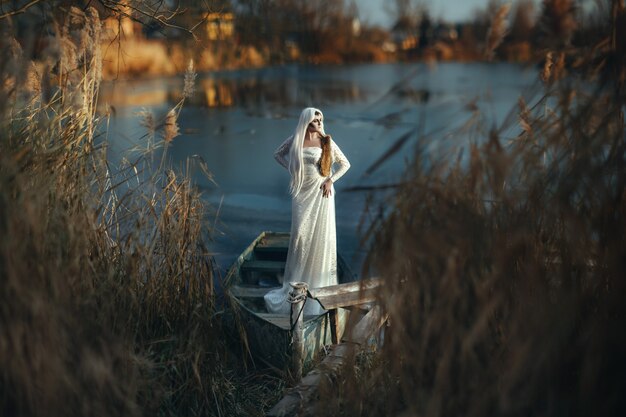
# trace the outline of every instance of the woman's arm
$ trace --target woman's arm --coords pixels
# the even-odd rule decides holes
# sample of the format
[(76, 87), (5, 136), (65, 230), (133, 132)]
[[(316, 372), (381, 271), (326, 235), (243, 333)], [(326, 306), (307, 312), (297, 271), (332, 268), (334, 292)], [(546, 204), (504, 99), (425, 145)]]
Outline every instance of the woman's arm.
[(350, 167), (350, 163), (337, 145), (334, 141), (331, 141), (331, 148), (333, 164), (337, 164), (339, 166), (330, 177), (330, 178), (333, 183), (343, 176)]
[(289, 162), (287, 158), (288, 153), (289, 153), (293, 137), (294, 136), (290, 136), (278, 147), (274, 153), (275, 158), (278, 163), (288, 170), (289, 168)]
[(350, 164), (346, 157), (335, 143), (331, 139), (331, 151), (333, 164), (338, 164), (339, 166), (337, 170), (326, 180), (324, 182), (320, 188), (322, 189), (323, 197), (330, 197), (332, 194), (332, 184), (345, 174), (346, 171), (350, 168)]

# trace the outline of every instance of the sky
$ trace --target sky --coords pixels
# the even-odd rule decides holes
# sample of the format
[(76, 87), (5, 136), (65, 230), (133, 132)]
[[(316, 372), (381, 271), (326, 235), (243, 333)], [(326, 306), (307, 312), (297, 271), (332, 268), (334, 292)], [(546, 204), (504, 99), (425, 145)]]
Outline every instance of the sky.
[[(429, 9), (433, 18), (437, 20), (441, 19), (450, 22), (459, 22), (470, 19), (473, 15), (473, 11), (477, 9), (481, 9), (486, 7), (488, 0), (421, 0)], [(362, 22), (374, 25), (379, 25), (388, 28), (392, 25), (392, 18), (389, 13), (385, 10), (384, 4), (387, 3), (389, 8), (393, 4), (393, 0), (356, 0)]]

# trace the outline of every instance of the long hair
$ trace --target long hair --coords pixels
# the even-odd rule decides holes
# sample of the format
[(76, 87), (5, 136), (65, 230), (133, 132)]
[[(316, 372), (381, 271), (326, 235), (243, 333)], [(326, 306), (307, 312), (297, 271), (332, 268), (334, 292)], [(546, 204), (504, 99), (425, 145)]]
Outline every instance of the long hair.
[(321, 121), (320, 130), (323, 138), (325, 136), (323, 122), (323, 113), (318, 109), (309, 107), (304, 109), (301, 113), (299, 120), (294, 132), (289, 157), (289, 171), (291, 175), (289, 190), (292, 196), (294, 196), (298, 194), (302, 186), (304, 178), (302, 166), (303, 166), (303, 144), (308, 125), (312, 122), (317, 114), (319, 114)]
[(322, 149), (322, 154), (320, 159), (318, 163), (321, 176), (327, 177), (331, 175), (331, 167), (332, 163), (331, 152), (331, 140), (329, 136), (324, 135), (321, 139)]

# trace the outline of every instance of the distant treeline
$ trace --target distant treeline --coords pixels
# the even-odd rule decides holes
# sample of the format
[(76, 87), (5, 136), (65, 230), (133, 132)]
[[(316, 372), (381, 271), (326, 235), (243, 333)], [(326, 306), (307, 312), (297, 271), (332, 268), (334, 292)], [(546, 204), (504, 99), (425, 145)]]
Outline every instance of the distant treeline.
[[(538, 8), (533, 0), (518, 0), (513, 3), (491, 0), (484, 9), (477, 9), (467, 22), (451, 22), (444, 17), (435, 20), (428, 6), (415, 0), (396, 0), (386, 3), (384, 12), (390, 15), (394, 24), (389, 28), (375, 27), (359, 20), (360, 13), (354, 0), (318, 0), (305, 2), (294, 0), (194, 0), (185, 2), (183, 7), (166, 9), (167, 4), (156, 5), (149, 1), (100, 1), (18, 3), (15, 8), (4, 13), (12, 22), (21, 43), (37, 45), (32, 51), (35, 55), (46, 48), (48, 34), (54, 32), (55, 22), (61, 21), (69, 6), (82, 7), (93, 6), (101, 15), (104, 30), (103, 37), (106, 43), (104, 69), (105, 78), (124, 73), (138, 76), (183, 73), (189, 58), (194, 59), (199, 70), (252, 67), (289, 62), (323, 63), (378, 62), (397, 60), (502, 60), (520, 62), (538, 62), (544, 60), (548, 49), (565, 46), (579, 47), (591, 45), (598, 41), (599, 29), (604, 22), (597, 18), (607, 6), (601, 2), (583, 9), (573, 2), (543, 2)], [(40, 38), (32, 43), (25, 38)]]

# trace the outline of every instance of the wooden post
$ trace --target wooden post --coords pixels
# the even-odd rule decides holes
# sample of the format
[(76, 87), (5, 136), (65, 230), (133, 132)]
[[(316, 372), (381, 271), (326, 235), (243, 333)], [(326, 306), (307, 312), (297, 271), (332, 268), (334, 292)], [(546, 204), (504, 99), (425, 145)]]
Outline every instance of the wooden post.
[(367, 346), (369, 338), (384, 323), (387, 318), (382, 312), (379, 306), (375, 306), (360, 320), (344, 339), (346, 341), (332, 347), (330, 352), (315, 369), (310, 372), (302, 379), (298, 385), (288, 390), (283, 398), (270, 410), (266, 416), (271, 417), (288, 417), (317, 415), (315, 407), (318, 396), (320, 384), (324, 381), (333, 383), (342, 368), (354, 357), (355, 349), (362, 349)]
[(291, 367), (292, 376), (296, 382), (302, 378), (302, 373), (304, 358), (304, 328), (303, 324), (304, 320), (304, 305), (306, 300), (308, 285), (303, 282), (297, 282), (295, 283), (290, 283), (292, 289), (289, 294), (288, 301), (291, 305), (290, 321), (291, 327), (291, 342), (292, 346)]
[(339, 339), (338, 334), (339, 325), (338, 318), (338, 313), (337, 309), (331, 309), (329, 312), (329, 317), (331, 333), (331, 338), (332, 344), (337, 344)]

